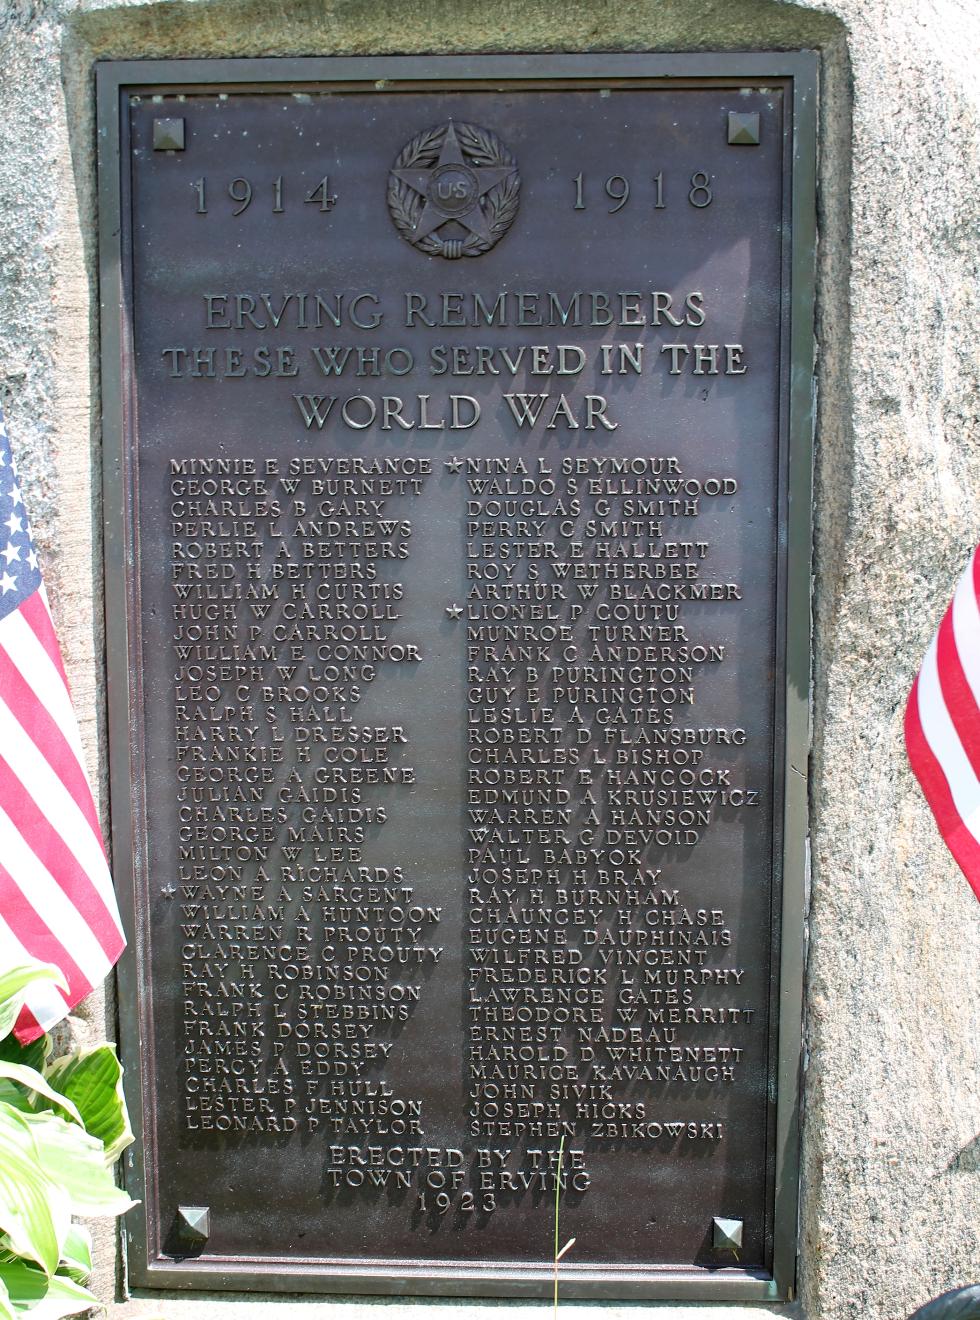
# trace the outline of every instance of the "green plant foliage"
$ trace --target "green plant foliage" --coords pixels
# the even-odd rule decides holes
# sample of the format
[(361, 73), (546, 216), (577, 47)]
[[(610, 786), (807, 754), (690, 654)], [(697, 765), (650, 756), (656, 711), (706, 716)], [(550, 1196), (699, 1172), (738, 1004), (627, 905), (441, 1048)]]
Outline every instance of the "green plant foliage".
[(78, 1283), (84, 1283), (91, 1273), (93, 1265), (92, 1260), (92, 1242), (90, 1230), (82, 1224), (72, 1223), (63, 1246), (61, 1259), (65, 1272)]
[(22, 1064), (43, 1073), (51, 1052), (51, 1042), (49, 1035), (43, 1035), (24, 1047), (11, 1034), (0, 1040), (0, 1060)]
[(86, 1216), (117, 1215), (131, 1208), (134, 1203), (115, 1183), (111, 1171), (105, 1165), (103, 1144), (98, 1138), (91, 1136), (82, 1128), (50, 1112), (20, 1116), (34, 1131), (39, 1164), (49, 1176), (67, 1190), (70, 1195), (73, 1213)]
[(16, 1315), (10, 1295), (5, 1283), (0, 1278), (0, 1320), (16, 1320)]
[(112, 1164), (133, 1139), (122, 1090), (122, 1069), (112, 1044), (104, 1044), (92, 1049), (65, 1056), (52, 1062), (46, 1070), (46, 1080), (69, 1103), (76, 1107), (86, 1131), (103, 1142), (106, 1162)]
[(115, 1183), (110, 1165), (133, 1139), (121, 1086), (121, 1069), (112, 1046), (106, 1045), (51, 1060), (47, 1038), (22, 1048), (11, 1034), (31, 986), (41, 981), (62, 982), (57, 969), (39, 963), (0, 972), (0, 1320), (56, 1320), (88, 1310), (98, 1301), (84, 1286), (92, 1269), (91, 1236), (72, 1216), (119, 1215), (134, 1204)]
[(0, 1281), (7, 1291), (10, 1314), (17, 1320), (60, 1320), (99, 1305), (98, 1299), (88, 1290), (71, 1278), (60, 1273), (50, 1276), (20, 1260), (14, 1259), (0, 1262)]
[(67, 985), (59, 970), (51, 964), (35, 963), (15, 966), (0, 973), (0, 1037), (7, 1037), (12, 1031), (31, 986), (44, 981), (51, 981), (67, 992)]
[(71, 1206), (68, 1192), (49, 1176), (41, 1165), (34, 1136), (24, 1114), (4, 1105), (0, 1107), (0, 1226), (14, 1253), (37, 1263), (49, 1274), (56, 1270), (62, 1245), (71, 1222)]
[[(69, 1119), (80, 1125), (84, 1122), (82, 1116), (73, 1102), (63, 1093), (51, 1086), (47, 1078), (30, 1066), (6, 1061), (0, 1061), (0, 1082), (13, 1083), (12, 1090), (15, 1095), (26, 1096), (28, 1108), (32, 1102), (43, 1098), (65, 1113)], [(23, 1104), (17, 1103), (15, 1108), (25, 1108)]]

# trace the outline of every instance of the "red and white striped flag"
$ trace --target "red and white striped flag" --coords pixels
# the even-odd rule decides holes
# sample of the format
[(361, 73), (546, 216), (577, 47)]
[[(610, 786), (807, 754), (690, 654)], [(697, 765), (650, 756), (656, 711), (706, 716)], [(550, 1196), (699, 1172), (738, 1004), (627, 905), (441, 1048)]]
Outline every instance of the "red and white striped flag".
[(0, 412), (0, 965), (10, 966), (33, 959), (58, 965), (69, 988), (66, 995), (47, 982), (32, 988), (14, 1033), (25, 1044), (60, 1020), (104, 978), (122, 952), (125, 943), (92, 794), (85, 774), (79, 733), (3, 419)]
[(910, 761), (948, 847), (980, 899), (980, 550), (978, 546), (961, 578), (952, 601), (929, 648), (910, 695), (905, 716), (906, 745)]

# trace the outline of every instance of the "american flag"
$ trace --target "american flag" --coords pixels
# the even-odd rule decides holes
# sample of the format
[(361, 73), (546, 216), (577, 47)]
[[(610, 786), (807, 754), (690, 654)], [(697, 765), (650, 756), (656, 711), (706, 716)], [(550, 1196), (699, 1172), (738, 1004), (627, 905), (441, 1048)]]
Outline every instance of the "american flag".
[(17, 1039), (26, 1044), (60, 1020), (103, 979), (126, 947), (92, 794), (85, 774), (80, 738), (2, 413), (0, 413), (0, 966), (8, 967), (34, 959), (57, 965), (69, 989), (64, 995), (52, 982), (32, 988), (15, 1028)]
[(906, 744), (910, 762), (933, 812), (943, 838), (980, 899), (980, 546), (974, 551), (920, 669), (908, 701), (905, 720)]

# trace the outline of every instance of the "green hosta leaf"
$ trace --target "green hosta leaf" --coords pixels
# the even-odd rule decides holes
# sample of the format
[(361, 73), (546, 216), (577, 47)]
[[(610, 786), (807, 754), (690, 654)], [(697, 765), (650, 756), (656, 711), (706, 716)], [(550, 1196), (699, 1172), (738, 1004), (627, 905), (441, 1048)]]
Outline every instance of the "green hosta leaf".
[(0, 1038), (9, 1035), (15, 1024), (24, 1002), (25, 996), (31, 986), (41, 981), (52, 981), (66, 991), (68, 987), (59, 969), (53, 965), (41, 963), (15, 965), (0, 974)]
[(28, 1045), (21, 1045), (12, 1034), (0, 1039), (0, 1060), (23, 1064), (43, 1072), (46, 1063), (51, 1052), (51, 1037), (45, 1034), (35, 1040)]
[(92, 1271), (91, 1232), (81, 1224), (73, 1223), (62, 1248), (61, 1267), (76, 1283), (85, 1283)]
[(67, 1190), (73, 1213), (83, 1216), (121, 1214), (135, 1204), (115, 1183), (110, 1170), (105, 1166), (102, 1142), (84, 1131), (81, 1127), (67, 1122), (51, 1112), (34, 1114), (17, 1114), (18, 1119), (29, 1126), (34, 1135), (38, 1160), (47, 1176)]
[(80, 1128), (50, 1116), (33, 1116), (21, 1113), (4, 1104), (0, 1104), (0, 1227), (7, 1235), (11, 1247), (17, 1254), (37, 1262), (49, 1275), (56, 1269), (71, 1220), (70, 1195), (43, 1166), (32, 1124), (47, 1117), (69, 1131), (85, 1136)]
[(32, 1068), (25, 1065), (0, 1060), (0, 1081), (6, 1080), (15, 1083), (28, 1092), (35, 1093), (66, 1113), (72, 1120), (79, 1124), (83, 1122), (82, 1116), (72, 1100), (58, 1090), (54, 1089), (42, 1075)]
[(134, 1139), (130, 1125), (121, 1083), (122, 1069), (111, 1044), (104, 1044), (95, 1048), (54, 1060), (45, 1071), (46, 1078), (52, 1087), (76, 1106), (86, 1130), (104, 1142), (106, 1162), (111, 1164)]
[(72, 1279), (63, 1275), (48, 1276), (20, 1261), (0, 1262), (0, 1281), (5, 1285), (12, 1304), (14, 1320), (60, 1320), (64, 1317), (77, 1315), (99, 1304), (98, 1298)]
[(10, 1081), (0, 1078), (0, 1103), (8, 1104), (15, 1109), (26, 1112), (34, 1112), (28, 1095), (21, 1087)]
[(7, 1287), (0, 1276), (0, 1320), (17, 1320), (17, 1316), (12, 1303)]

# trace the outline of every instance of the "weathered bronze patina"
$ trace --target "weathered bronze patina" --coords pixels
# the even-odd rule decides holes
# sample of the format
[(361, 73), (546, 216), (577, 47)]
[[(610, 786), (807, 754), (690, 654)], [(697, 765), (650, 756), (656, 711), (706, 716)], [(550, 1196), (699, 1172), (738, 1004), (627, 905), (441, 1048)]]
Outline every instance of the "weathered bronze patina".
[(557, 1191), (565, 1295), (775, 1298), (792, 1289), (806, 735), (813, 65), (805, 55), (672, 57), (218, 62), (103, 66), (101, 71), (103, 287), (114, 863), (128, 898), (133, 945), (123, 972), (124, 1044), (142, 1136), (133, 1182), (131, 1278), (140, 1285), (541, 1295), (552, 1280)]

